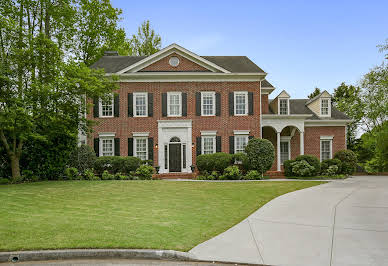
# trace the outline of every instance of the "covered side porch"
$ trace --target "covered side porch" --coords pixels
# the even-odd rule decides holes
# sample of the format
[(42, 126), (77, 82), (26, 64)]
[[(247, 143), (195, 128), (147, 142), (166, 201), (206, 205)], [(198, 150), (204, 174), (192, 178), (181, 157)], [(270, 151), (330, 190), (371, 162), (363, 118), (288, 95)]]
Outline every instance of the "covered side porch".
[(304, 124), (305, 116), (299, 116), (298, 117), (292, 116), (284, 116), (274, 115), (273, 117), (269, 117), (263, 118), (262, 123), (262, 138), (267, 139), (272, 142), (275, 148), (275, 160), (273, 165), (270, 171), (283, 172), (283, 162), (290, 159), (295, 159), (299, 155), (304, 155)]

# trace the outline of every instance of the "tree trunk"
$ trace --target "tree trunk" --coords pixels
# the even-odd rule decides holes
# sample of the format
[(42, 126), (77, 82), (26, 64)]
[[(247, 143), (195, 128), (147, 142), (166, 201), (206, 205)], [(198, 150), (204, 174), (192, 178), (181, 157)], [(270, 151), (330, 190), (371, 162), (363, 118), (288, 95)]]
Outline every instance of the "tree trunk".
[(15, 180), (21, 176), (20, 171), (20, 166), (19, 164), (20, 158), (16, 156), (11, 156), (10, 158), (11, 162), (12, 178), (14, 180)]

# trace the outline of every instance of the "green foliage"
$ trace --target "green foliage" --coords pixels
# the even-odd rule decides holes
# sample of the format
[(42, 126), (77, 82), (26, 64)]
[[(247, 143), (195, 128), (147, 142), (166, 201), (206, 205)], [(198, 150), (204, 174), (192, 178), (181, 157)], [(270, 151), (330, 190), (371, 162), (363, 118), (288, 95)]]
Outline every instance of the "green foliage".
[(70, 168), (66, 168), (64, 172), (64, 174), (67, 180), (75, 180), (79, 179), (79, 173), (77, 168), (71, 167)]
[(22, 173), (22, 177), (24, 181), (29, 182), (35, 182), (39, 181), (39, 177), (35, 175), (33, 171), (29, 170), (23, 170)]
[(343, 151), (339, 151), (334, 154), (334, 159), (337, 159), (342, 162), (341, 163), (340, 170), (341, 168), (341, 174), (345, 174), (349, 175), (353, 174), (356, 169), (357, 164), (357, 160), (356, 156), (354, 152), (350, 150), (341, 150)]
[(244, 177), (243, 179), (250, 180), (259, 180), (263, 179), (262, 174), (255, 170), (250, 170)]
[(247, 154), (243, 153), (236, 153), (232, 155), (233, 157), (233, 161), (236, 165), (237, 164), (241, 165), (241, 169), (246, 173), (250, 168), (249, 160)]
[(321, 92), (321, 90), (320, 89), (316, 87), (312, 93), (308, 95), (308, 98), (311, 99), (320, 94)]
[(106, 170), (111, 173), (113, 174), (120, 173), (126, 174), (130, 174), (130, 172), (134, 171), (141, 165), (141, 161), (139, 158), (130, 156), (125, 157), (117, 156), (105, 156), (101, 157), (98, 157), (95, 162), (94, 167), (96, 174), (100, 175)]
[(233, 157), (231, 154), (223, 153), (216, 153), (212, 154), (203, 154), (198, 156), (197, 159), (197, 167), (200, 172), (206, 171), (208, 172), (217, 171), (223, 173), (224, 169), (231, 165), (233, 161)]
[(159, 51), (161, 47), (161, 39), (160, 35), (156, 34), (154, 30), (154, 29), (151, 28), (149, 20), (145, 20), (138, 29), (138, 31), (137, 35), (132, 35), (132, 37), (130, 41), (131, 49), (131, 53), (134, 55), (143, 56), (147, 56), (155, 53)]
[(300, 176), (304, 177), (309, 176), (313, 176), (314, 174), (315, 168), (311, 165), (305, 160), (296, 160), (295, 162), (291, 163), (292, 171), (292, 173), (296, 176)]
[(95, 178), (94, 172), (93, 169), (85, 169), (85, 171), (83, 173), (83, 179), (88, 180), (94, 180)]
[(91, 169), (94, 167), (95, 162), (97, 158), (95, 153), (93, 149), (90, 146), (86, 145), (80, 145), (82, 146), (77, 146), (70, 155), (68, 162), (68, 166), (77, 168), (80, 174), (84, 174), (86, 170)]
[(338, 174), (339, 170), (339, 167), (336, 165), (332, 165), (328, 167), (325, 173), (325, 175), (329, 176), (333, 176)]
[(271, 168), (275, 158), (275, 152), (273, 144), (269, 140), (265, 139), (254, 138), (249, 140), (248, 144), (245, 149), (248, 159), (249, 165), (249, 169), (256, 170), (262, 174), (262, 175)]
[(115, 175), (111, 174), (106, 170), (104, 171), (103, 172), (101, 176), (101, 179), (104, 180), (113, 180), (115, 179)]
[(289, 177), (293, 176), (292, 169), (292, 168), (291, 164), (296, 161), (294, 160), (287, 160), (283, 162), (284, 171), (284, 175), (287, 177)]
[(241, 173), (238, 167), (234, 165), (232, 165), (225, 168), (225, 169), (222, 176), (219, 177), (220, 179), (225, 180), (237, 180), (241, 178)]
[(314, 168), (311, 175), (314, 176), (318, 175), (320, 173), (321, 169), (321, 167), (320, 162), (318, 158), (312, 155), (300, 155), (296, 157), (295, 161), (299, 161), (303, 160), (307, 162), (308, 164)]
[(4, 185), (9, 183), (9, 179), (5, 178), (0, 178), (0, 185)]
[[(328, 159), (321, 162), (321, 174), (326, 175), (334, 175), (332, 174), (328, 174), (330, 166), (336, 166), (336, 172), (333, 174), (337, 174), (341, 173), (341, 164), (342, 164), (340, 160), (336, 159)], [(332, 172), (335, 168), (331, 168), (330, 172), (331, 171)]]
[(149, 165), (143, 164), (135, 171), (136, 176), (137, 176), (142, 180), (148, 180), (152, 179), (152, 174), (154, 173), (154, 169), (153, 167)]
[(129, 180), (130, 178), (130, 177), (121, 173), (116, 173), (115, 175), (115, 179), (118, 180)]

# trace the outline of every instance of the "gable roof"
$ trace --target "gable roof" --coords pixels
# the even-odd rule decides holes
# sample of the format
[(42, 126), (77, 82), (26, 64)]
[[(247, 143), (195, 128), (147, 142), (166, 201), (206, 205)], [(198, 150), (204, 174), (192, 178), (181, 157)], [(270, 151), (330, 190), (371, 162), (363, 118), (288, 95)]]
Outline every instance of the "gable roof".
[(313, 102), (319, 98), (324, 94), (326, 93), (327, 94), (331, 97), (331, 96), (325, 89), (324, 91), (312, 98), (307, 101), (306, 104), (307, 105)]
[(274, 88), (274, 86), (269, 82), (265, 79), (261, 82), (262, 89), (263, 88), (265, 87), (270, 88)]
[(100, 68), (104, 69), (106, 73), (115, 73), (139, 61), (145, 58), (147, 56), (102, 56), (98, 61), (93, 64), (92, 64), (91, 68), (100, 69)]
[(200, 56), (228, 70), (233, 73), (265, 73), (261, 68), (251, 61), (248, 57), (244, 56)]

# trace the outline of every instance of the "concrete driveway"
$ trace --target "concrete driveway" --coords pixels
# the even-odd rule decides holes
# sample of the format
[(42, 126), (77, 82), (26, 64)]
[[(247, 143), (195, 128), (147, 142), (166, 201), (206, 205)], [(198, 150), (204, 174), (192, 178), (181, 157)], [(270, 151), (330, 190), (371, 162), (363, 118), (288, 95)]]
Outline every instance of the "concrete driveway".
[(367, 177), (356, 177), (330, 183), (286, 194), (271, 201), (239, 224), (225, 232), (193, 248), (190, 252), (200, 259), (278, 265), (388, 265), (388, 177), (369, 176)]

